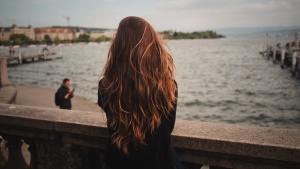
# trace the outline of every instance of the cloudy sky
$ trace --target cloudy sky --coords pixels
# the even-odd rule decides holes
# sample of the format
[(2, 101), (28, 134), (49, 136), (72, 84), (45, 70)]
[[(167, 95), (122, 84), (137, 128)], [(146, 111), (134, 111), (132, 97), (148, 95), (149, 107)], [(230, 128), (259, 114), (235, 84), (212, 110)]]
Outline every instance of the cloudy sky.
[(30, 24), (35, 27), (58, 25), (67, 25), (66, 20), (61, 16), (64, 15), (71, 17), (70, 25), (75, 26), (97, 27), (106, 28), (117, 28), (119, 21), (126, 16), (139, 16), (147, 19), (158, 31), (170, 29), (184, 31), (194, 31), (199, 30), (238, 27), (254, 27), (277, 26), (289, 26), (300, 25), (300, 0), (0, 0), (0, 26), (9, 26), (14, 23), (20, 26), (26, 26)]

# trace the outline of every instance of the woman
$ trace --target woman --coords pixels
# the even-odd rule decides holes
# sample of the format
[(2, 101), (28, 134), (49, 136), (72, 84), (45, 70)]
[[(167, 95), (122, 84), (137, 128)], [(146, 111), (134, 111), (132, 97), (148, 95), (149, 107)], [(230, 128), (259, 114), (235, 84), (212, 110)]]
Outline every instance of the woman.
[(160, 37), (148, 22), (141, 18), (137, 17), (126, 17), (120, 23), (115, 37), (111, 45), (105, 67), (102, 74), (103, 78), (99, 81), (98, 100), (98, 105), (105, 111), (107, 119), (107, 124), (110, 138), (106, 149), (105, 162), (107, 168), (118, 169), (167, 169), (182, 168), (181, 164), (170, 144), (170, 135), (174, 127), (177, 103), (177, 85), (174, 79), (174, 65), (172, 57), (168, 54)]

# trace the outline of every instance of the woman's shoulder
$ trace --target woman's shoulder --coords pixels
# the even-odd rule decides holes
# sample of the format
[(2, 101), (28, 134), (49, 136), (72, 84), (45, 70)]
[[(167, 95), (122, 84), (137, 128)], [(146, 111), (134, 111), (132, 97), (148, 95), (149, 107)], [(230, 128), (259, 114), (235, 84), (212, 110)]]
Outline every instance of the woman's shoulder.
[(101, 78), (98, 83), (98, 87), (101, 87), (103, 84), (103, 80), (104, 82), (103, 78)]
[(98, 90), (102, 93), (105, 91), (104, 80), (103, 78), (99, 80), (98, 85)]
[(98, 83), (98, 89), (99, 89), (103, 90), (105, 87), (104, 82), (104, 78), (101, 78)]

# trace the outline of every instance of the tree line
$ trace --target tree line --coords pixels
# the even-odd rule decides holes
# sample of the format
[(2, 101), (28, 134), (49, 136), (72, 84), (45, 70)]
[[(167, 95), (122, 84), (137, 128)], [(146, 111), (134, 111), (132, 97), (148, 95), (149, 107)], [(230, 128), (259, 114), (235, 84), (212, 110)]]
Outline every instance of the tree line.
[[(68, 43), (89, 42), (96, 42), (100, 43), (101, 42), (110, 41), (111, 39), (110, 37), (102, 36), (101, 36), (97, 38), (92, 38), (87, 34), (81, 34), (78, 38), (70, 40), (62, 40), (57, 37), (53, 39), (51, 39), (49, 35), (46, 34), (44, 37), (44, 40), (40, 41), (30, 39), (30, 38), (23, 34), (12, 34), (9, 39), (8, 41), (2, 41), (2, 44), (0, 44), (1, 45), (7, 46), (12, 45), (20, 45), (41, 44), (51, 44)], [(221, 35), (214, 31), (209, 30), (207, 31), (193, 32), (191, 33), (167, 31), (166, 31), (159, 33), (162, 34), (165, 39), (212, 39), (223, 38), (226, 36)]]
[(212, 39), (225, 38), (225, 36), (219, 34), (215, 31), (208, 30), (206, 31), (199, 31), (190, 33), (180, 32), (166, 31), (162, 32), (163, 35), (165, 39)]
[(58, 37), (56, 37), (53, 39), (51, 39), (49, 35), (46, 34), (44, 37), (44, 40), (40, 41), (31, 39), (27, 36), (23, 34), (12, 34), (9, 39), (8, 41), (1, 41), (0, 43), (1, 43), (0, 45), (6, 46), (15, 45), (22, 45), (41, 44), (52, 44), (69, 43), (88, 42), (102, 42), (109, 41), (112, 39), (110, 38), (105, 36), (101, 36), (97, 38), (91, 38), (89, 35), (85, 34), (80, 35), (78, 38), (70, 40), (62, 40)]

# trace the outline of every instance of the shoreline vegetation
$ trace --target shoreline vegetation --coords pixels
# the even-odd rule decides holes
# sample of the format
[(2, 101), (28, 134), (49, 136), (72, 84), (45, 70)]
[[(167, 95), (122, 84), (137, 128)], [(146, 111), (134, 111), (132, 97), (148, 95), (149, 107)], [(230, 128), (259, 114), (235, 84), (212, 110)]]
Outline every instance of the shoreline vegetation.
[(79, 35), (79, 37), (75, 39), (69, 40), (61, 40), (57, 37), (53, 39), (51, 39), (49, 35), (46, 34), (44, 37), (44, 40), (39, 41), (37, 40), (33, 40), (23, 34), (12, 34), (9, 39), (8, 41), (0, 41), (0, 46), (12, 46), (19, 45), (21, 46), (38, 45), (44, 44), (49, 45), (55, 45), (69, 43), (80, 43), (97, 42), (97, 43), (110, 41), (112, 39), (109, 37), (105, 36), (101, 36), (97, 38), (91, 38), (89, 35), (85, 34)]
[(172, 39), (176, 40), (183, 39), (214, 39), (225, 38), (225, 36), (217, 33), (216, 31), (206, 30), (208, 31), (199, 31), (190, 33), (182, 32), (164, 31), (161, 33), (160, 34), (166, 39)]
[[(9, 39), (10, 40), (4, 41), (0, 41), (0, 46), (11, 46), (18, 45), (22, 46), (37, 45), (41, 44), (52, 45), (57, 45), (63, 43), (85, 43), (94, 42), (98, 43), (110, 41), (113, 38), (105, 36), (101, 36), (97, 38), (92, 38), (87, 34), (81, 34), (78, 38), (70, 40), (61, 40), (57, 37), (53, 39), (51, 39), (49, 35), (46, 34), (44, 37), (44, 40), (41, 41), (33, 40), (23, 34), (12, 34)], [(225, 38), (225, 36), (221, 35), (214, 31), (209, 30), (207, 31), (201, 31), (189, 33), (187, 32), (165, 31), (158, 33), (165, 39), (170, 40), (191, 39), (214, 39)]]

